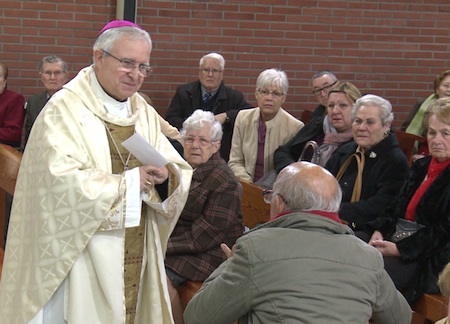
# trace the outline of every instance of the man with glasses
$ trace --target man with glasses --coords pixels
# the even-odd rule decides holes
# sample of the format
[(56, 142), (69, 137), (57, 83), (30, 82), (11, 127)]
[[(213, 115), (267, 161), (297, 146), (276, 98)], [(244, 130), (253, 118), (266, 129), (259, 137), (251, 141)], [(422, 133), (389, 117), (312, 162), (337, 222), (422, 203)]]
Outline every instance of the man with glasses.
[[(332, 87), (338, 83), (338, 80), (334, 73), (326, 70), (317, 72), (312, 79), (312, 85), (313, 89), (312, 93), (316, 96), (320, 106), (327, 107), (328, 99), (328, 94)], [(316, 109), (317, 110), (318, 106)]]
[[(302, 129), (288, 142), (276, 149), (274, 156), (274, 167), (277, 173), (281, 171), (284, 167), (298, 160), (305, 147), (306, 143), (312, 140), (316, 142), (319, 146), (324, 143), (325, 134), (332, 132), (325, 119), (327, 111), (328, 101), (328, 94), (332, 88), (339, 85), (339, 82), (335, 74), (326, 70), (315, 73), (312, 79), (313, 93), (316, 97), (320, 105), (318, 105), (312, 114), (310, 119)], [(306, 160), (310, 160), (313, 155), (312, 149), (307, 149), (303, 157)], [(264, 186), (269, 187), (273, 184), (268, 181), (264, 181)]]
[[(149, 63), (152, 45), (149, 34), (135, 23), (115, 19), (101, 30), (93, 47), (93, 65), (85, 68), (51, 97), (33, 126), (21, 164), (15, 192), (0, 289), (0, 317), (4, 323), (173, 323), (164, 266), (164, 258), (168, 239), (186, 202), (193, 170), (176, 151), (161, 131), (157, 112), (137, 92), (151, 69)], [(121, 143), (136, 133), (156, 149), (165, 159), (139, 160)]]
[(210, 111), (215, 115), (216, 120), (222, 124), (223, 130), (222, 144), (220, 150), (220, 155), (225, 161), (229, 160), (230, 149), (234, 123), (238, 112), (243, 109), (251, 108), (251, 106), (246, 102), (242, 93), (226, 86), (223, 81), (225, 62), (223, 56), (217, 53), (209, 53), (201, 58), (199, 64), (199, 72), (197, 81), (179, 86), (171, 102), (166, 115), (166, 120), (171, 124), (181, 130), (183, 122), (198, 108), (203, 110)]
[(61, 89), (68, 79), (68, 67), (66, 62), (61, 57), (54, 55), (46, 56), (39, 62), (38, 70), (40, 74), (42, 83), (46, 89), (43, 92), (29, 97), (25, 104), (26, 115), (25, 128), (25, 146), (32, 127), (37, 117), (51, 96), (57, 91)]
[(356, 237), (349, 227), (342, 224), (338, 215), (341, 199), (341, 190), (335, 177), (322, 167), (308, 162), (297, 162), (284, 168), (278, 176), (272, 191), (265, 191), (265, 197), (271, 204), (271, 221), (258, 226), (238, 239), (232, 249), (222, 243), (222, 248), (228, 257), (209, 277), (189, 303), (184, 313), (185, 324), (202, 323), (253, 323), (369, 323), (392, 324), (410, 324), (412, 312), (406, 300), (396, 288), (385, 270), (381, 253)]

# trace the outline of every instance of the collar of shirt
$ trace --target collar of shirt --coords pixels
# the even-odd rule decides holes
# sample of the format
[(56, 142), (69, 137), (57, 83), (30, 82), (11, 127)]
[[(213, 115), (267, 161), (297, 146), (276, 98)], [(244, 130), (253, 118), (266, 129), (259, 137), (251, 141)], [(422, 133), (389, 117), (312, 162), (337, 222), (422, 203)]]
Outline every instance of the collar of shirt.
[[(210, 92), (209, 92), (211, 96), (211, 98), (215, 96), (214, 95), (218, 92), (218, 88), (214, 90)], [(202, 98), (204, 97), (205, 93), (208, 93), (203, 86), (201, 86)]]
[(94, 73), (92, 73), (92, 77), (90, 82), (92, 89), (96, 96), (102, 103), (105, 108), (109, 114), (119, 117), (125, 118), (131, 116), (130, 102), (130, 98), (123, 102), (118, 101), (113, 98), (106, 93), (101, 86), (98, 81)]

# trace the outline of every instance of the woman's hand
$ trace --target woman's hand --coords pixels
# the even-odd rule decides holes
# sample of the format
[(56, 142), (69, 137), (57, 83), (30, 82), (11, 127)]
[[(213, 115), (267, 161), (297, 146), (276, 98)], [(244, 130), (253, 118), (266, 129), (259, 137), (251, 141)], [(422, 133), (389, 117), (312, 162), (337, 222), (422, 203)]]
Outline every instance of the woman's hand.
[(383, 240), (382, 236), (380, 232), (376, 231), (372, 236), (371, 241), (370, 239), (369, 244), (373, 246), (378, 250), (380, 251), (383, 256), (400, 256), (400, 254), (397, 247), (395, 243), (388, 241)]
[(372, 234), (372, 236), (369, 241), (369, 243), (370, 245), (372, 241), (377, 241), (381, 240), (382, 242), (383, 238), (383, 237), (381, 233), (382, 232), (376, 231)]

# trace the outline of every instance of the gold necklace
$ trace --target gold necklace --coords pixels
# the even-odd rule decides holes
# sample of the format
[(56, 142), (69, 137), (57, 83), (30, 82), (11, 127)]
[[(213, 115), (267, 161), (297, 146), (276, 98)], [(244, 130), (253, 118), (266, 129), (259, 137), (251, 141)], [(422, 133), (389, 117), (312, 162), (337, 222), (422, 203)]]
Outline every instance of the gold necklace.
[(117, 152), (122, 163), (124, 167), (124, 171), (130, 170), (129, 169), (128, 164), (131, 156), (131, 152), (129, 152), (127, 159), (124, 161), (121, 153), (108, 127), (102, 119), (102, 121), (110, 137)]

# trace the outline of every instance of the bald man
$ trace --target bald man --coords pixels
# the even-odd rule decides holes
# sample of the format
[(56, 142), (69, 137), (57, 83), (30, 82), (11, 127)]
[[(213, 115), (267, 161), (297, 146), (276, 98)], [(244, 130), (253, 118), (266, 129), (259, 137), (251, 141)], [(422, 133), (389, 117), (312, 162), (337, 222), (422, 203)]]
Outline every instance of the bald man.
[(368, 323), (370, 318), (373, 323), (394, 324), (410, 324), (412, 312), (404, 297), (398, 292), (384, 269), (381, 255), (372, 247), (359, 240), (348, 226), (342, 224), (337, 214), (341, 199), (341, 190), (333, 175), (320, 166), (306, 162), (296, 162), (284, 168), (277, 177), (273, 191), (268, 193), (271, 203), (271, 221), (252, 230), (238, 240), (232, 252), (225, 245), (224, 249), (229, 257), (206, 281), (188, 305), (184, 314), (185, 323), (231, 323), (237, 319), (241, 323)]

